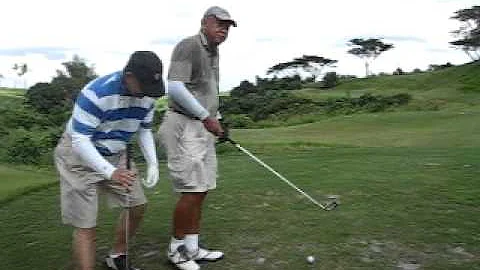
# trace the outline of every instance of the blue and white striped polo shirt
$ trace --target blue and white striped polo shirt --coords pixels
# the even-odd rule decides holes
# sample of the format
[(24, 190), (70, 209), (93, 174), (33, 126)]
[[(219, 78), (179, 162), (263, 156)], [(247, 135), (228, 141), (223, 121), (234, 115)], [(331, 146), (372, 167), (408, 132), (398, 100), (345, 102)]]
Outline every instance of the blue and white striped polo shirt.
[(141, 128), (150, 129), (152, 124), (154, 112), (155, 99), (146, 96), (142, 98), (131, 96), (126, 87), (122, 82), (123, 76), (122, 70), (99, 78), (92, 81), (83, 88), (76, 99), (72, 115), (67, 124), (66, 130), (68, 134), (73, 135), (87, 136), (93, 143), (98, 151), (103, 155), (111, 155), (126, 149), (126, 144), (135, 133)]

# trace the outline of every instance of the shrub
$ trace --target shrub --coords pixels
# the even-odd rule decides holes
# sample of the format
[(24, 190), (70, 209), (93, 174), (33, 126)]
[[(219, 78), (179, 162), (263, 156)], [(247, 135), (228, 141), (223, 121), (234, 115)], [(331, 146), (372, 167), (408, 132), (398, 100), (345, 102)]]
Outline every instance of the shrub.
[(7, 145), (6, 157), (5, 157), (7, 161), (12, 163), (31, 164), (38, 165), (40, 158), (41, 154), (41, 150), (35, 139), (33, 133), (29, 132), (24, 129), (15, 129), (10, 132), (7, 139), (8, 140)]
[(336, 73), (337, 72), (327, 72), (323, 79), (324, 84), (326, 88), (332, 88), (336, 86), (338, 82), (338, 77)]
[(399, 67), (391, 74), (394, 75), (403, 75), (406, 73)]
[(224, 116), (226, 119), (225, 122), (229, 127), (241, 128), (245, 128), (249, 127), (253, 124), (253, 120), (246, 114), (229, 114)]
[(2, 144), (6, 149), (3, 154), (2, 160), (12, 163), (38, 165), (52, 164), (52, 149), (55, 147), (64, 129), (61, 127), (52, 127), (45, 129), (39, 129), (37, 128), (30, 131), (22, 128), (14, 129), (10, 129), (8, 135), (4, 137)]
[[(287, 122), (289, 118), (296, 117), (299, 115), (303, 115), (324, 113), (329, 115), (348, 114), (359, 112), (376, 112), (383, 111), (390, 107), (400, 106), (408, 103), (412, 97), (408, 94), (400, 94), (392, 96), (386, 96), (366, 94), (356, 98), (347, 97), (339, 98), (332, 98), (322, 101), (315, 101), (295, 96), (289, 92), (269, 91), (261, 93), (249, 94), (242, 98), (236, 97), (226, 97), (221, 99), (221, 111), (229, 125), (234, 128), (247, 128), (258, 127), (265, 124), (275, 125), (269, 122), (281, 121)], [(258, 124), (259, 121), (264, 124)]]

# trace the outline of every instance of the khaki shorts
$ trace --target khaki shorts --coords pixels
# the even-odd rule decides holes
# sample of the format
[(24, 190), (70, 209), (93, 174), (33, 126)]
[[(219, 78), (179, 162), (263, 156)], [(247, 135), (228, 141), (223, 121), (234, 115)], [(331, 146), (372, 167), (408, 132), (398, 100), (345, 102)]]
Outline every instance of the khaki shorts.
[[(96, 227), (98, 207), (98, 194), (101, 193), (105, 194), (110, 206), (115, 207), (127, 207), (127, 194), (125, 189), (115, 181), (105, 179), (103, 175), (95, 171), (85, 164), (81, 158), (72, 151), (71, 136), (64, 134), (60, 140), (54, 152), (55, 163), (60, 177), (62, 222), (78, 228), (91, 228)], [(141, 205), (147, 203), (140, 180), (136, 179), (131, 191), (128, 194), (130, 207)], [(119, 154), (106, 157), (104, 157), (116, 167), (121, 167), (126, 168), (126, 157), (125, 152)], [(138, 172), (132, 162), (133, 170)]]
[(216, 188), (217, 168), (217, 162), (215, 148), (215, 137), (205, 129), (202, 122), (172, 111), (167, 111), (159, 131), (159, 136), (167, 154), (169, 173), (173, 183), (173, 187), (176, 192), (205, 192)]

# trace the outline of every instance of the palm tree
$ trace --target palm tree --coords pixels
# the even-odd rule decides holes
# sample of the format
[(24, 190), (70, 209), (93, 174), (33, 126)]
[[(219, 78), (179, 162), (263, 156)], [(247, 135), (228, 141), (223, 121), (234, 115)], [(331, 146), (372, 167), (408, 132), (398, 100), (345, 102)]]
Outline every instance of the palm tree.
[[(19, 78), (26, 74), (29, 71), (28, 66), (26, 63), (20, 64), (16, 64), (18, 63), (14, 64), (13, 68), (16, 72), (19, 77)], [(27, 86), (27, 83), (25, 79), (24, 80), (24, 87), (26, 90)]]

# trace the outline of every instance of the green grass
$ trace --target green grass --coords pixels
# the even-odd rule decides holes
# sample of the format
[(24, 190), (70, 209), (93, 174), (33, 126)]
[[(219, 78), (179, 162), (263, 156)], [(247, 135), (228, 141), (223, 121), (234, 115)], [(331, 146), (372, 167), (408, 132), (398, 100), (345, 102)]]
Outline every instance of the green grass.
[[(437, 72), (437, 79), (431, 74), (421, 74), (416, 77), (401, 76), (354, 81), (351, 86), (345, 85), (331, 91), (304, 90), (301, 95), (309, 94), (314, 98), (350, 94), (358, 95), (368, 91), (402, 92), (410, 91), (418, 105), (392, 112), (316, 118), (314, 123), (285, 127), (250, 130), (232, 130), (232, 137), (268, 164), (315, 198), (322, 201), (328, 193), (339, 195), (341, 204), (337, 211), (327, 212), (321, 210), (265, 169), (230, 145), (220, 145), (218, 189), (209, 195), (204, 210), (202, 240), (213, 247), (221, 247), (227, 254), (223, 261), (206, 265), (201, 269), (284, 269), (288, 270), (315, 269), (400, 269), (403, 264), (415, 264), (422, 269), (480, 269), (480, 231), (477, 224), (480, 219), (480, 154), (480, 94), (478, 90), (478, 71), (469, 65)], [(0, 165), (0, 228), (0, 240), (2, 264), (5, 269), (70, 269), (71, 229), (61, 225), (58, 182), (54, 171)], [(133, 260), (143, 269), (173, 269), (166, 260), (165, 252), (170, 236), (171, 213), (175, 202), (166, 174), (166, 165), (161, 164), (161, 181), (155, 189), (146, 191), (150, 202), (145, 220), (131, 248)], [(102, 269), (102, 256), (108, 252), (117, 211), (108, 209), (102, 203), (99, 220), (97, 250), (98, 269)], [(318, 261), (313, 265), (306, 264), (305, 257), (313, 254)], [(259, 257), (265, 258), (263, 265), (256, 262)], [(433, 107), (423, 107), (430, 101)]]
[[(334, 212), (323, 212), (263, 168), (239, 153), (224, 154), (220, 159), (220, 170), (219, 188), (209, 196), (204, 214), (203, 237), (211, 246), (222, 247), (228, 255), (224, 261), (208, 265), (208, 269), (312, 269), (305, 261), (306, 255), (315, 255), (318, 261), (313, 269), (394, 269), (398, 263), (415, 262), (422, 265), (423, 269), (474, 269), (480, 267), (478, 241), (480, 237), (478, 226), (480, 197), (478, 193), (480, 186), (475, 176), (480, 172), (478, 153), (480, 148), (456, 148), (442, 149), (395, 147), (372, 148), (366, 147), (313, 147), (298, 149), (278, 147), (267, 153), (254, 153), (320, 201), (325, 193), (341, 195), (341, 206)], [(54, 186), (16, 199), (0, 208), (2, 230), (0, 236), (5, 256), (2, 263), (6, 269), (30, 269), (33, 265), (38, 269), (68, 269), (71, 230), (59, 224), (58, 187)], [(164, 253), (167, 245), (171, 223), (170, 214), (174, 202), (169, 183), (164, 178), (162, 183), (147, 194), (151, 202), (146, 219), (132, 248), (134, 260), (146, 269), (169, 269)], [(108, 251), (115, 211), (109, 211), (103, 206), (99, 223), (98, 256), (99, 268), (102, 255)], [(255, 260), (261, 256), (267, 260), (259, 266)], [(162, 166), (162, 175), (166, 167)]]
[(425, 112), (397, 112), (373, 114), (363, 114), (334, 117), (308, 124), (270, 129), (253, 130), (249, 129), (232, 131), (232, 137), (248, 143), (261, 145), (266, 144), (314, 144), (377, 147), (401, 146), (414, 147), (459, 147), (480, 146), (480, 125), (478, 121), (480, 117), (480, 111), (429, 111)]
[(0, 88), (0, 107), (5, 108), (10, 108), (14, 109), (17, 106), (23, 102), (24, 98), (23, 96), (26, 90), (20, 89)]
[(0, 87), (0, 95), (2, 96), (6, 96), (21, 97), (25, 93), (25, 89), (10, 88), (6, 88)]
[(0, 165), (0, 177), (1, 181), (0, 186), (0, 202), (4, 203), (21, 195), (38, 190), (51, 185), (55, 182), (55, 174), (52, 170), (42, 169), (24, 166), (19, 166), (13, 167), (4, 165)]

